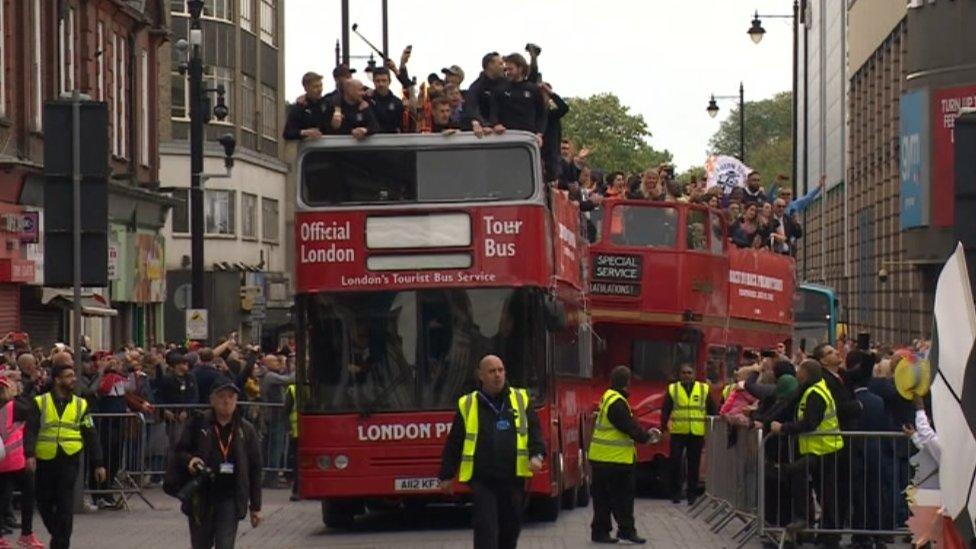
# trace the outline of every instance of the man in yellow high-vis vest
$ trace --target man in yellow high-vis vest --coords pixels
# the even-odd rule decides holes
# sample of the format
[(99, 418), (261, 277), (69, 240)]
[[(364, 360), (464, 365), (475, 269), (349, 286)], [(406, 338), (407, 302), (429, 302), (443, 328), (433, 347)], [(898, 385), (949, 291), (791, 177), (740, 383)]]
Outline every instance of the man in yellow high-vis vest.
[[(717, 409), (709, 394), (709, 387), (707, 383), (695, 380), (695, 370), (691, 364), (681, 364), (679, 371), (679, 381), (670, 384), (666, 393), (661, 426), (662, 431), (666, 429), (670, 432), (670, 448), (669, 457), (672, 486), (672, 502), (679, 503), (682, 495), (683, 479), (686, 483), (686, 496), (689, 504), (693, 503), (699, 493), (699, 474), (700, 462), (704, 441), (706, 415), (717, 415)], [(681, 477), (682, 464), (686, 469), (685, 479)]]
[[(646, 540), (637, 535), (635, 526), (634, 513), (636, 454), (635, 442), (644, 443), (650, 442), (652, 436), (642, 429), (634, 418), (628, 401), (631, 372), (627, 366), (619, 365), (610, 372), (610, 387), (602, 395), (588, 450), (588, 455), (592, 471), (591, 489), (594, 512), (591, 528), (591, 540), (596, 543), (617, 543), (619, 539), (642, 545)], [(616, 520), (618, 532), (617, 538), (610, 537), (611, 513)]]
[[(770, 432), (796, 436), (800, 457), (788, 465), (792, 495), (792, 520), (786, 529), (797, 531), (804, 528), (811, 510), (809, 506), (809, 490), (812, 483), (816, 490), (822, 514), (821, 527), (825, 529), (835, 528), (837, 524), (835, 508), (837, 501), (837, 455), (844, 446), (837, 414), (837, 405), (824, 380), (821, 364), (817, 360), (809, 359), (802, 362), (797, 372), (801, 395), (796, 411), (795, 421), (785, 423), (775, 422), (770, 423)], [(828, 546), (838, 546), (836, 536), (829, 536), (825, 541)]]
[(53, 355), (51, 372), (52, 386), (50, 392), (36, 396), (35, 401), (39, 411), (39, 430), (35, 449), (36, 461), (36, 501), (42, 520), (52, 539), (50, 547), (54, 549), (65, 549), (69, 547), (73, 526), (74, 489), (81, 462), (82, 449), (86, 453), (88, 460), (95, 465), (95, 478), (100, 484), (106, 481), (106, 471), (102, 464), (102, 452), (86, 401), (74, 394), (76, 379), (72, 356), (64, 351)]
[(507, 549), (516, 547), (521, 527), (525, 483), (532, 474), (542, 469), (545, 450), (538, 419), (526, 389), (507, 386), (503, 361), (493, 354), (481, 359), (476, 373), (481, 389), (460, 397), (456, 414), (443, 451), (439, 477), (441, 491), (453, 493), (453, 478), (457, 475), (459, 482), (468, 483), (472, 492), (475, 549)]
[(289, 465), (292, 470), (292, 487), (290, 501), (296, 501), (300, 500), (298, 489), (298, 479), (297, 452), (299, 431), (298, 422), (298, 409), (296, 384), (293, 383), (287, 386), (284, 403), (285, 411), (289, 420), (289, 450), (288, 455)]

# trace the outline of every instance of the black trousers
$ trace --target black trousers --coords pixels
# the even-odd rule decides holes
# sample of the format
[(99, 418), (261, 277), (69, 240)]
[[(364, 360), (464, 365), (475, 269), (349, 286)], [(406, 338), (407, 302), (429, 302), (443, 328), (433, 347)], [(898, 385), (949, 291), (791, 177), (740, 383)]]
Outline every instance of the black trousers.
[(511, 481), (491, 481), (471, 480), (470, 485), (472, 490), (473, 512), (474, 549), (514, 549), (517, 545), (522, 523), (522, 512), (525, 494), (523, 481), (519, 479)]
[(37, 459), (36, 486), (36, 494), (37, 506), (43, 522), (51, 537), (50, 549), (66, 549), (70, 547), (70, 539), (73, 527), (74, 488), (80, 465), (79, 457), (56, 457), (50, 460)]
[(194, 517), (188, 517), (192, 549), (234, 549), (239, 521), (237, 517), (236, 504), (234, 495), (227, 496), (216, 496), (209, 503), (209, 509), (203, 511), (199, 521)]
[(604, 463), (591, 461), (592, 475), (591, 491), (594, 513), (591, 525), (591, 533), (593, 537), (608, 535), (612, 529), (611, 514), (617, 523), (618, 535), (626, 535), (635, 534), (634, 505), (636, 486), (635, 465)]
[[(811, 487), (816, 494), (821, 507), (822, 517), (820, 527), (824, 529), (833, 529), (842, 527), (843, 523), (840, 516), (842, 510), (838, 508), (838, 482), (839, 452), (819, 456), (809, 454), (801, 456), (787, 467), (791, 481), (792, 499), (792, 519), (806, 522), (812, 514), (809, 495)], [(820, 535), (820, 542), (831, 544), (836, 542), (839, 535)]]
[(701, 454), (703, 449), (704, 437), (690, 434), (671, 434), (670, 441), (670, 454), (669, 458), (673, 488), (672, 495), (673, 499), (680, 499), (682, 494), (682, 483), (681, 470), (682, 464), (686, 464), (686, 472), (685, 479), (687, 487), (687, 496), (689, 501), (696, 497), (699, 487), (699, 474)]
[(35, 504), (35, 479), (34, 472), (29, 471), (25, 468), (18, 471), (0, 473), (0, 509), (11, 509), (12, 496), (15, 489), (20, 492), (21, 531), (22, 535), (29, 535), (33, 532), (32, 527)]

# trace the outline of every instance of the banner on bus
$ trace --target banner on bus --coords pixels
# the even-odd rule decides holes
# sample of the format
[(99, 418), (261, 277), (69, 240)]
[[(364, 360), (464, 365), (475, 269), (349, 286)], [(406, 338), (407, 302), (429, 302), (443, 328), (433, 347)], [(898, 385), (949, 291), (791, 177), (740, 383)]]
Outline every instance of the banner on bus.
[(795, 265), (790, 257), (760, 250), (734, 248), (730, 251), (729, 288), (730, 317), (785, 324), (792, 324), (793, 314), (792, 307), (795, 289)]
[[(361, 211), (337, 212), (312, 212), (296, 214), (296, 278), (298, 291), (354, 291), (361, 290), (514, 285), (548, 285), (553, 271), (553, 255), (545, 236), (547, 209), (540, 205), (524, 206), (476, 207), (444, 212), (386, 211), (369, 214)], [(574, 275), (570, 262), (579, 270), (579, 252), (569, 245), (574, 240), (580, 242), (567, 219), (554, 241), (559, 243), (560, 269), (565, 269), (567, 279)]]
[(568, 198), (568, 193), (553, 189), (551, 193), (552, 197), (552, 206), (554, 221), (553, 225), (554, 235), (553, 241), (556, 245), (556, 277), (582, 290), (582, 259), (585, 255), (585, 239), (581, 238), (579, 210), (577, 205)]

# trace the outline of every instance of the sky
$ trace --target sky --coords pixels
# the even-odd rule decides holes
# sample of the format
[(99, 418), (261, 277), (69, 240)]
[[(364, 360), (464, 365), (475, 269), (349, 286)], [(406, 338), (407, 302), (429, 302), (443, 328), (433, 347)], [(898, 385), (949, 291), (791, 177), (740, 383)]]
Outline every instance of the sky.
[[(714, 120), (705, 113), (710, 95), (737, 95), (740, 80), (744, 83), (746, 101), (764, 99), (791, 88), (792, 21), (788, 19), (765, 19), (766, 36), (758, 46), (746, 35), (755, 10), (764, 15), (782, 15), (792, 13), (790, 0), (388, 0), (390, 56), (398, 61), (400, 52), (409, 43), (413, 48), (409, 71), (420, 78), (456, 63), (467, 73), (462, 88), (474, 81), (480, 71), (480, 59), (487, 51), (522, 52), (527, 41), (543, 48), (539, 63), (543, 76), (562, 97), (582, 97), (613, 91), (635, 113), (642, 114), (653, 136), (649, 140), (654, 148), (671, 150), (679, 170), (704, 163), (710, 138), (738, 100), (719, 100), (720, 112)], [(340, 0), (285, 0), (285, 60), (286, 94), (290, 101), (302, 93), (301, 75), (310, 69), (329, 76), (334, 65), (334, 49), (341, 32)], [(382, 47), (381, 0), (350, 0), (350, 23), (359, 23), (358, 31), (377, 46)], [(350, 49), (353, 56), (370, 54), (369, 45), (350, 31)], [(366, 59), (351, 60), (361, 77)]]

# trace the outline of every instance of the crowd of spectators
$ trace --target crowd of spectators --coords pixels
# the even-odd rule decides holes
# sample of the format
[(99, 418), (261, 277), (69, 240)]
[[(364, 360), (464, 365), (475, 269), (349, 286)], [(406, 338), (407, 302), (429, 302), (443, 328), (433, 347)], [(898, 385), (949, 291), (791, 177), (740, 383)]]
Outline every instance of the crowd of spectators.
[[(125, 480), (116, 478), (120, 471), (155, 471), (157, 475), (130, 480), (143, 486), (161, 483), (168, 452), (193, 414), (208, 407), (210, 391), (217, 379), (234, 379), (243, 395), (241, 400), (260, 404), (243, 407), (244, 414), (257, 428), (263, 439), (264, 461), (270, 469), (286, 470), (293, 457), (287, 447), (289, 424), (287, 407), (294, 404), (288, 396), (287, 386), (294, 383), (294, 344), (285, 344), (270, 353), (257, 346), (240, 344), (235, 333), (217, 340), (212, 348), (198, 342), (162, 344), (144, 348), (129, 343), (113, 351), (80, 348), (81, 369), (77, 373), (76, 394), (88, 401), (89, 410), (97, 414), (121, 414), (99, 417), (96, 422), (102, 458), (108, 473), (105, 483), (98, 483), (89, 470), (88, 487), (104, 490), (85, 504), (102, 508), (121, 508), (123, 499), (110, 491)], [(58, 353), (76, 354), (71, 347), (57, 342), (52, 348), (31, 347), (28, 334), (15, 331), (0, 340), (0, 380), (18, 386), (17, 397), (35, 408), (33, 398), (50, 390), (52, 359)], [(285, 485), (286, 479), (272, 475), (264, 480), (268, 486)], [(146, 424), (146, 429), (139, 429), (135, 417)], [(137, 462), (141, 455), (146, 459), (144, 463)]]
[[(909, 454), (912, 448), (906, 439), (893, 434), (903, 431), (912, 435), (917, 428), (932, 437), (926, 418), (927, 403), (923, 398), (906, 399), (896, 388), (893, 373), (900, 360), (913, 360), (926, 352), (927, 345), (923, 340), (908, 348), (876, 347), (868, 350), (822, 344), (807, 355), (786, 356), (783, 346), (760, 353), (747, 352), (732, 381), (725, 387), (720, 415), (733, 426), (754, 428), (781, 435), (764, 446), (767, 464), (765, 498), (767, 523), (801, 529), (813, 518), (813, 509), (819, 509), (819, 527), (825, 529), (851, 528), (868, 531), (891, 531), (904, 524), (909, 512), (902, 490), (910, 484)], [(841, 448), (823, 446), (817, 455), (797, 451), (799, 436), (819, 430), (834, 414), (837, 431), (891, 432), (892, 437), (862, 436), (843, 437)], [(889, 536), (861, 534), (852, 538), (853, 547), (883, 547), (892, 540)], [(837, 546), (837, 537), (828, 535), (817, 541), (829, 547)], [(822, 383), (829, 395), (829, 400), (809, 389)]]
[[(397, 64), (391, 59), (366, 69), (372, 81), (372, 88), (355, 78), (355, 70), (343, 64), (333, 70), (334, 89), (325, 94), (322, 74), (307, 72), (301, 80), (305, 91), (289, 109), (283, 137), (292, 141), (331, 135), (350, 135), (360, 140), (377, 133), (439, 133), (449, 135), (468, 130), (478, 137), (519, 129), (534, 134), (541, 149), (544, 180), (566, 191), (581, 204), (582, 211), (593, 211), (609, 198), (698, 203), (723, 210), (727, 219), (729, 239), (736, 247), (768, 249), (783, 254), (793, 254), (803, 231), (798, 216), (819, 193), (824, 179), (796, 201), (785, 176), (777, 176), (774, 196), (767, 196), (759, 171), (751, 171), (744, 185), (724, 194), (722, 186), (707, 187), (704, 177), (680, 184), (671, 165), (654, 166), (637, 173), (601, 169), (589, 164), (589, 150), (585, 147), (577, 152), (573, 143), (562, 137), (562, 119), (571, 108), (541, 77), (538, 67), (539, 47), (527, 44), (528, 60), (519, 52), (503, 56), (494, 51), (482, 56), (480, 73), (467, 89), (462, 88), (467, 75), (457, 64), (431, 74), (418, 86), (407, 70), (412, 51), (408, 45)], [(403, 97), (398, 97), (389, 88), (394, 77), (400, 82)]]

